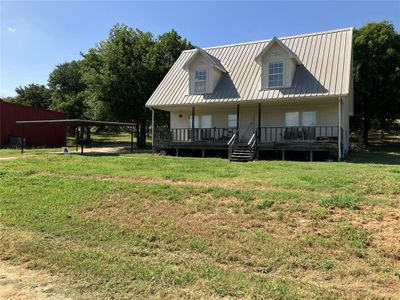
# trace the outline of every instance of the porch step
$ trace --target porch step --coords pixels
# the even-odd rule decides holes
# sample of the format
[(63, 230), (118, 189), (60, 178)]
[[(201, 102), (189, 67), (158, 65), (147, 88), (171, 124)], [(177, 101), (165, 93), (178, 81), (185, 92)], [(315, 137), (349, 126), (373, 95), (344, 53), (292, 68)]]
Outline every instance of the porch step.
[(252, 160), (254, 156), (254, 150), (250, 148), (247, 144), (241, 145), (243, 144), (240, 144), (236, 146), (236, 147), (233, 151), (230, 157), (229, 156), (230, 161), (241, 162), (247, 162)]

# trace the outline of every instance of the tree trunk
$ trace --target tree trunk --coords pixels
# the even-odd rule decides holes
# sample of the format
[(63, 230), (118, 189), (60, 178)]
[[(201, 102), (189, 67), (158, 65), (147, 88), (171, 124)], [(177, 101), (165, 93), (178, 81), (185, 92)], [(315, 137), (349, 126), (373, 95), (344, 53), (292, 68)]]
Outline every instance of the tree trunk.
[(141, 120), (137, 122), (137, 147), (140, 148), (145, 148), (146, 144), (146, 120)]

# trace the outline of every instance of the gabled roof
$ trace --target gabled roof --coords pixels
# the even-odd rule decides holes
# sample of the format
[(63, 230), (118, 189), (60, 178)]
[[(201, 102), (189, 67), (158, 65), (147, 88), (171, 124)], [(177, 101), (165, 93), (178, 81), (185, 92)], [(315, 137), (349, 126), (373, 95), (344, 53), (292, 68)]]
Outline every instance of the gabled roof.
[(187, 61), (183, 67), (184, 70), (188, 71), (190, 65), (194, 59), (197, 55), (201, 55), (214, 67), (220, 70), (221, 72), (226, 73), (227, 73), (227, 71), (221, 63), (220, 60), (213, 56), (208, 53), (202, 49), (198, 47), (196, 47), (195, 50), (195, 54), (191, 56), (191, 58), (187, 60)]
[(166, 108), (170, 106), (236, 102), (282, 100), (293, 98), (336, 96), (349, 96), (351, 78), (352, 58), (352, 44), (353, 28), (341, 29), (295, 36), (280, 38), (280, 42), (297, 56), (302, 64), (298, 66), (293, 79), (292, 86), (288, 88), (261, 90), (261, 66), (254, 60), (267, 46), (271, 40), (260, 41), (206, 48), (201, 50), (218, 59), (229, 72), (222, 75), (212, 94), (202, 95), (189, 95), (189, 74), (182, 68), (199, 50), (188, 50), (183, 52), (147, 102), (145, 106), (152, 107)]
[(256, 62), (260, 64), (263, 56), (269, 51), (271, 47), (275, 44), (279, 45), (288, 55), (289, 57), (290, 58), (294, 60), (296, 64), (301, 65), (301, 62), (295, 53), (291, 50), (276, 37), (273, 37), (273, 38), (266, 46), (257, 56), (255, 59)]

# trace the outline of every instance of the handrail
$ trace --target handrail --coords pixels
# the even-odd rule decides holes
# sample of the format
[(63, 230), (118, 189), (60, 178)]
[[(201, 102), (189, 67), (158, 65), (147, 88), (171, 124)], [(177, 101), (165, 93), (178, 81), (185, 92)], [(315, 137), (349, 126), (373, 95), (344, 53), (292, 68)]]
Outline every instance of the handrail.
[(250, 139), (248, 143), (248, 146), (252, 146), (250, 145), (254, 144), (255, 139), (256, 135), (256, 132), (254, 132)]
[(237, 144), (238, 140), (238, 137), (239, 129), (237, 129), (231, 138), (228, 142), (227, 144), (228, 146), (228, 158), (230, 159), (232, 154), (234, 145)]
[(248, 143), (248, 145), (251, 151), (251, 159), (253, 159), (257, 151), (258, 132), (258, 128), (257, 128), (251, 137)]
[(235, 140), (239, 131), (239, 129), (237, 129), (231, 138), (228, 142), (227, 145), (230, 146)]

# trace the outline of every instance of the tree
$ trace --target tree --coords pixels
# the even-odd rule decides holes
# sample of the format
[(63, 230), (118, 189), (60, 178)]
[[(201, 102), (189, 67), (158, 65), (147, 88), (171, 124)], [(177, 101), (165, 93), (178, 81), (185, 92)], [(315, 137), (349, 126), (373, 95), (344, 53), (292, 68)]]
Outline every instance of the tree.
[(391, 23), (386, 21), (377, 23), (369, 23), (354, 32), (354, 77), (356, 124), (362, 124), (363, 138), (364, 143), (368, 145), (368, 132), (371, 127), (371, 122), (374, 121), (381, 127), (385, 127), (391, 122), (400, 117), (400, 37)]
[(49, 76), (48, 83), (51, 93), (51, 103), (50, 108), (67, 113), (69, 118), (75, 118), (79, 119), (84, 118), (86, 112), (85, 95), (86, 86), (82, 79), (80, 68), (80, 61), (71, 61), (56, 66), (56, 67)]
[(99, 43), (96, 47), (89, 50), (87, 54), (83, 54), (82, 67), (83, 78), (88, 87), (87, 102), (90, 112), (90, 117), (98, 119), (104, 119), (112, 121), (135, 121), (138, 125), (137, 146), (145, 147), (146, 131), (146, 124), (150, 115), (149, 110), (145, 108), (145, 103), (170, 67), (182, 50), (189, 45), (186, 40), (183, 40), (174, 30), (155, 39), (151, 33), (133, 29), (125, 25), (116, 24), (111, 30), (108, 39)]
[[(191, 43), (181, 37), (174, 29), (169, 32), (167, 32), (159, 36), (156, 42), (149, 55), (149, 67), (152, 72), (151, 80), (152, 79), (150, 90), (154, 91), (158, 85), (173, 65), (179, 56), (184, 50), (193, 49), (194, 47)], [(155, 124), (166, 124), (169, 119), (169, 112), (161, 111), (157, 111), (155, 115)]]
[(48, 108), (51, 102), (50, 97), (50, 91), (46, 86), (33, 83), (23, 87), (19, 87), (15, 90), (17, 94), (12, 100), (13, 102), (28, 105), (39, 108)]

